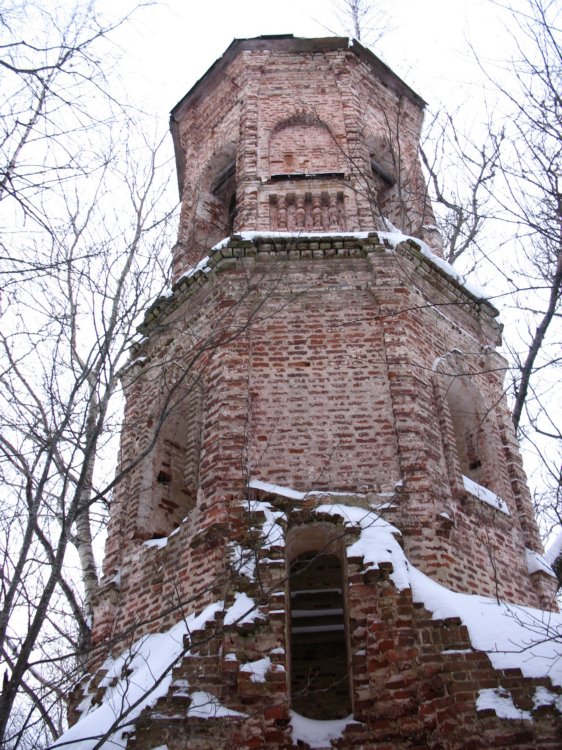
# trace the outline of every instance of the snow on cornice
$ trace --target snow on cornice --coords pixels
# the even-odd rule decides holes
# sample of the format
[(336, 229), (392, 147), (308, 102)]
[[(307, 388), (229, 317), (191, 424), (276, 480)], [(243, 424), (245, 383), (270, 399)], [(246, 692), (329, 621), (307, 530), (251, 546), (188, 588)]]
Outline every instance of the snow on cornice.
[[(172, 303), (178, 292), (187, 283), (191, 283), (210, 273), (214, 267), (213, 255), (230, 246), (233, 241), (252, 242), (259, 240), (291, 239), (305, 241), (337, 239), (373, 240), (377, 238), (390, 253), (405, 243), (416, 250), (433, 266), (476, 300), (489, 303), (496, 316), (498, 313), (489, 300), (489, 295), (475, 283), (469, 280), (449, 263), (434, 253), (424, 241), (416, 237), (407, 235), (397, 231), (325, 232), (287, 232), (265, 231), (245, 231), (226, 237), (211, 248), (210, 253), (199, 261), (195, 266), (186, 270), (174, 283), (171, 289), (166, 289), (148, 306), (142, 323), (136, 330), (144, 336), (149, 321), (158, 315)], [(136, 342), (136, 347), (139, 348), (140, 342)]]
[[(390, 231), (328, 232), (286, 232), (264, 231), (246, 231), (235, 235), (245, 241), (253, 241), (257, 239), (284, 239), (307, 240), (333, 238), (348, 238), (364, 240), (376, 234), (383, 243), (390, 249), (395, 249), (399, 244), (409, 241), (414, 242), (423, 256), (471, 294), (475, 298), (488, 301), (488, 294), (475, 283), (469, 280), (449, 263), (434, 253), (424, 241), (416, 237), (404, 234), (398, 230)], [(212, 248), (211, 253), (224, 248), (230, 243), (232, 237), (226, 237)]]
[(309, 497), (323, 497), (327, 496), (334, 497), (364, 497), (364, 495), (350, 492), (317, 490), (313, 489), (306, 492), (300, 492), (291, 488), (267, 482), (257, 479), (251, 479), (248, 483), (249, 488), (294, 500), (302, 501)]

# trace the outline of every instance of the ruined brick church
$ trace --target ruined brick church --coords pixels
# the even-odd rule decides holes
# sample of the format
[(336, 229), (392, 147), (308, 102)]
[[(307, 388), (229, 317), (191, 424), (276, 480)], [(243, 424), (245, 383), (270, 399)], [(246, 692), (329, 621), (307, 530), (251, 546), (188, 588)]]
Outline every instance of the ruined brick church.
[[(171, 121), (182, 205), (178, 240), (173, 252), (173, 287), (147, 311), (135, 352), (123, 378), (126, 404), (119, 461), (124, 474), (113, 499), (101, 588), (94, 616), (94, 650), (89, 674), (74, 696), (70, 736), (89, 718), (112, 710), (113, 721), (96, 727), (108, 747), (147, 750), (354, 748), (364, 750), (530, 748), (562, 747), (560, 685), (553, 660), (543, 671), (526, 635), (515, 641), (533, 611), (548, 641), (556, 582), (544, 559), (504, 391), (505, 361), (497, 351), (502, 334), (496, 307), (445, 263), (418, 155), (424, 101), (372, 53), (350, 39), (276, 36), (235, 41), (173, 109)], [(137, 703), (125, 691), (142, 683)]]

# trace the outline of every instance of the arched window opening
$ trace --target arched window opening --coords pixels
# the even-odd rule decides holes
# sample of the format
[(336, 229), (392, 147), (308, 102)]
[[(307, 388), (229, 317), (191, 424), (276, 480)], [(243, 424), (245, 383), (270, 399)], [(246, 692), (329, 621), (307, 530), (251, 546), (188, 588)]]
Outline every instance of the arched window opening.
[(451, 380), (447, 390), (447, 400), (455, 438), (457, 453), (462, 473), (480, 485), (490, 487), (493, 482), (494, 466), (492, 443), (490, 432), (491, 428), (490, 420), (480, 392), (467, 376), (455, 376)]
[(292, 707), (296, 712), (309, 718), (323, 720), (343, 718), (351, 713), (349, 666), (343, 582), (342, 562), (338, 555), (324, 552), (308, 551), (297, 556), (290, 565), (290, 659)]
[(202, 400), (202, 388), (200, 382), (193, 382), (186, 390), (185, 395), (169, 410), (160, 427), (155, 446), (152, 455), (152, 479), (153, 488), (151, 494), (154, 504), (149, 515), (150, 535), (155, 538), (167, 536), (175, 529), (190, 512), (195, 504), (197, 494), (201, 440)]
[(372, 174), (376, 181), (382, 183), (380, 187), (384, 190), (391, 187), (397, 182), (391, 170), (393, 165), (385, 163), (385, 161), (381, 160), (378, 154), (375, 152), (370, 154), (370, 161)]
[(396, 198), (394, 188), (397, 182), (396, 157), (388, 140), (383, 137), (370, 138), (368, 143), (369, 151), (369, 157), (373, 187), (373, 200), (376, 211), (380, 216), (388, 218), (394, 223), (398, 223), (399, 215), (396, 210)]
[(204, 172), (199, 186), (199, 190), (192, 241), (200, 248), (202, 254), (222, 239), (233, 234), (237, 210), (236, 189), (236, 144), (230, 143), (217, 151), (210, 160)]

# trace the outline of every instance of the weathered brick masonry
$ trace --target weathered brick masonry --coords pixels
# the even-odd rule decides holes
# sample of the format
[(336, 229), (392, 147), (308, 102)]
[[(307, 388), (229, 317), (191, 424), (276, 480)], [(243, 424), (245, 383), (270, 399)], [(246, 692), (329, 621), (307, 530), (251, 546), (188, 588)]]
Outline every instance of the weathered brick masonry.
[[(503, 392), (505, 362), (495, 350), (502, 338), (495, 307), (462, 285), (415, 241), (386, 234), (391, 225), (440, 249), (417, 155), (424, 102), (368, 51), (346, 39), (303, 40), (283, 37), (236, 41), (171, 113), (183, 205), (174, 261), (174, 293), (157, 301), (146, 314), (141, 342), (123, 380), (127, 398), (119, 464), (125, 472), (113, 499), (101, 590), (95, 615), (96, 669), (106, 646), (118, 652), (140, 634), (167, 630), (185, 613), (245, 591), (258, 604), (260, 619), (226, 628), (218, 616), (200, 633), (191, 633), (191, 652), (175, 668), (171, 692), (142, 714), (127, 747), (145, 750), (166, 744), (169, 750), (292, 748), (288, 723), (290, 706), (317, 719), (352, 712), (359, 724), (350, 724), (335, 745), (341, 748), (559, 748), (560, 726), (554, 706), (534, 711), (532, 720), (510, 721), (474, 707), (479, 689), (501, 686), (510, 690), (517, 707), (530, 712), (534, 688), (550, 682), (494, 669), (485, 653), (475, 651), (461, 622), (435, 619), (392, 581), (390, 562), (374, 571), (346, 552), (359, 533), (339, 515), (316, 511), (320, 503), (336, 502), (377, 511), (402, 532), (401, 542), (409, 562), (449, 588), (548, 609), (552, 605), (553, 581), (543, 572), (528, 573), (527, 554), (541, 551), (526, 481)], [(328, 648), (334, 659), (333, 675), (345, 688), (326, 691), (322, 702), (309, 707), (290, 681), (314, 662), (317, 642), (303, 646), (299, 657), (290, 619), (311, 616), (291, 601), (320, 594), (316, 610), (329, 612), (331, 630), (345, 634)], [(191, 699), (177, 688), (186, 681), (245, 717), (186, 718)], [(265, 682), (255, 682), (240, 664), (271, 658)], [(303, 592), (292, 582), (300, 563)], [(231, 239), (209, 255), (210, 247), (229, 234)], [(290, 488), (304, 497), (270, 488), (265, 483)]]

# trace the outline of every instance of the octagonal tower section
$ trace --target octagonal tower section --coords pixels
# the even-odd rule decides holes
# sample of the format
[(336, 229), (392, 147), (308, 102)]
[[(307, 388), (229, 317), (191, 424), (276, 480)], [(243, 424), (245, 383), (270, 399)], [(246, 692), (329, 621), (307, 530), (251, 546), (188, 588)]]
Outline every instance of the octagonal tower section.
[[(236, 41), (173, 110), (171, 119), (182, 204), (171, 289), (147, 310), (123, 383), (126, 400), (117, 483), (111, 509), (102, 583), (95, 611), (90, 695), (114, 710), (113, 679), (125, 693), (151, 659), (143, 644), (166, 644), (172, 659), (158, 699), (130, 722), (129, 750), (265, 747), (280, 750), (293, 746), (291, 710), (313, 721), (344, 720), (351, 712), (360, 724), (343, 727), (339, 747), (492, 747), (496, 733), (518, 745), (518, 732), (501, 717), (482, 723), (476, 707), (481, 685), (512, 685), (522, 711), (530, 712), (534, 687), (548, 687), (494, 667), (457, 618), (431, 619), (443, 600), (452, 612), (465, 593), (485, 596), (484, 610), (495, 611), (500, 601), (550, 608), (555, 580), (544, 562), (528, 489), (504, 393), (505, 360), (496, 352), (502, 341), (498, 312), (482, 291), (468, 283), (442, 259), (418, 156), (424, 101), (372, 54), (347, 38), (306, 40), (283, 36)], [(122, 677), (106, 674), (118, 661), (94, 671), (109, 651), (123, 660)], [(556, 723), (539, 714), (535, 736), (553, 737)]]
[(197, 264), (214, 244), (230, 234), (250, 231), (347, 232), (396, 229), (428, 240), (438, 248), (433, 215), (427, 196), (417, 151), (425, 102), (381, 61), (356, 42), (338, 38), (306, 39), (281, 36), (234, 41), (225, 53), (173, 109), (171, 117), (182, 209), (177, 243), (174, 252), (174, 279)]

